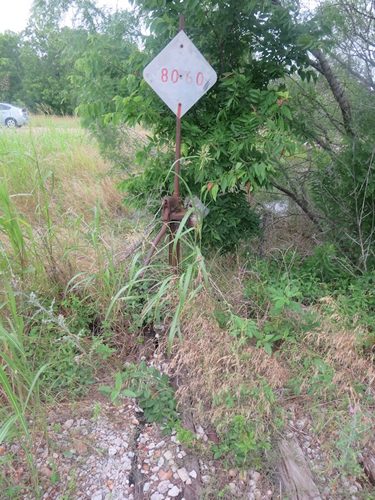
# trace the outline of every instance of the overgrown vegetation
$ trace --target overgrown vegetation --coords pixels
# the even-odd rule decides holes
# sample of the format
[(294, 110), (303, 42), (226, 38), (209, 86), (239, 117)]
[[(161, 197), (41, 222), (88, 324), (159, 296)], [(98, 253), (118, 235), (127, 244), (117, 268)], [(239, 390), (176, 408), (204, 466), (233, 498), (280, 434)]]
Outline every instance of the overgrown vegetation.
[[(48, 407), (72, 400), (78, 402), (99, 390), (115, 405), (135, 398), (148, 423), (156, 423), (168, 432), (174, 427), (181, 442), (227, 471), (253, 469), (266, 471), (272, 482), (278, 458), (278, 442), (298, 421), (305, 421), (309, 434), (321, 444), (320, 468), (313, 470), (318, 486), (340, 495), (340, 481), (348, 476), (360, 482), (362, 499), (372, 494), (360, 460), (372, 445), (375, 321), (374, 220), (374, 91), (372, 1), (323, 1), (313, 14), (299, 11), (297, 2), (195, 1), (134, 0), (134, 11), (106, 12), (91, 1), (36, 0), (27, 30), (22, 34), (0, 34), (0, 100), (22, 101), (31, 108), (61, 114), (79, 112), (84, 130), (73, 116), (32, 116), (29, 128), (0, 131), (0, 465), (0, 483), (8, 494), (41, 495), (42, 488), (34, 456), (36, 437), (47, 432), (45, 417)], [(159, 224), (160, 199), (173, 191), (174, 117), (141, 78), (141, 70), (175, 33), (181, 8), (187, 19), (187, 32), (218, 72), (218, 83), (183, 119), (181, 195), (198, 222), (194, 229), (181, 224), (173, 242), (163, 241), (149, 265), (143, 260)], [(27, 471), (14, 489), (9, 471), (16, 458), (9, 450), (11, 443), (20, 442)], [(180, 413), (187, 407), (207, 433), (205, 441), (183, 426)], [(181, 243), (183, 257), (178, 273), (165, 264), (169, 248), (175, 249)], [(180, 382), (178, 387), (150, 361), (156, 351), (168, 364), (168, 371)], [(213, 485), (215, 498), (229, 494), (226, 483)], [(68, 10), (74, 17), (74, 27), (62, 27), (61, 22)], [(54, 470), (51, 481), (60, 481)]]

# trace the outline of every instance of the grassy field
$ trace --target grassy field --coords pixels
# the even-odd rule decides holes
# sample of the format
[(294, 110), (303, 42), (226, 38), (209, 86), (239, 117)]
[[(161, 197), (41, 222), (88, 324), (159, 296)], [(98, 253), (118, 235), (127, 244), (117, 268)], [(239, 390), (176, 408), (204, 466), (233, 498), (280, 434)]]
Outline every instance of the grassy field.
[[(285, 233), (292, 230), (283, 224), (283, 251), (274, 231), (263, 259), (248, 256), (256, 253), (256, 243), (235, 254), (205, 260), (190, 238), (180, 276), (175, 276), (158, 260), (146, 273), (132, 249), (145, 232), (144, 215), (126, 208), (116, 186), (122, 176), (100, 156), (96, 143), (74, 118), (33, 117), (28, 128), (0, 131), (0, 419), (0, 464), (5, 464), (1, 443), (21, 439), (29, 472), (27, 486), (37, 492), (39, 473), (32, 457), (35, 436), (45, 432), (45, 417), (49, 407), (63, 401), (80, 401), (92, 386), (104, 380), (110, 384), (113, 376), (121, 372), (124, 362), (146, 353), (148, 332), (161, 332), (157, 349), (167, 358), (173, 373), (184, 381), (177, 392), (177, 402), (191, 406), (198, 422), (214, 431), (217, 443), (203, 445), (186, 431), (180, 438), (195, 451), (215, 458), (223, 470), (257, 468), (272, 482), (278, 461), (277, 442), (284, 433), (303, 422), (300, 432), (319, 445), (319, 465), (315, 471), (321, 486), (340, 499), (348, 481), (361, 498), (370, 498), (370, 487), (358, 459), (371, 445), (372, 412), (374, 408), (373, 369), (374, 312), (373, 275), (357, 276), (345, 273), (331, 247), (322, 245), (302, 258), (291, 246), (287, 249)], [(207, 498), (230, 498), (225, 484), (207, 485)], [(0, 474), (1, 486), (9, 489), (12, 477)], [(135, 380), (146, 372), (134, 367)], [(156, 416), (161, 419), (165, 409), (157, 407)]]

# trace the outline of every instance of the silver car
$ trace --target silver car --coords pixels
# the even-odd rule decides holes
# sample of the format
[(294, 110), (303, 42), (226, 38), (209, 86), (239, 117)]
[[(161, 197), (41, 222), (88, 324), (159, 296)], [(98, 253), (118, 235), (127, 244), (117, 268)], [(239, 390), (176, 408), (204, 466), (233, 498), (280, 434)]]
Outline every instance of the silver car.
[(26, 124), (28, 120), (28, 114), (26, 109), (13, 106), (9, 104), (5, 103), (0, 103), (0, 125), (4, 125), (10, 128), (19, 127)]

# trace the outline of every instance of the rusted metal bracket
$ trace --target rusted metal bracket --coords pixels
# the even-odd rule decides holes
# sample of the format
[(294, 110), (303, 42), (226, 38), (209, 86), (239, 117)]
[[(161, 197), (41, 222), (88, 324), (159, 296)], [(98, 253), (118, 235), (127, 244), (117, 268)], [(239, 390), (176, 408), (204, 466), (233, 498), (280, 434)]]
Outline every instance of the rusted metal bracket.
[[(151, 247), (147, 255), (144, 264), (148, 265), (160, 241), (168, 234), (170, 238), (169, 247), (169, 264), (174, 267), (178, 268), (181, 258), (180, 244), (177, 242), (175, 251), (173, 251), (173, 243), (175, 235), (181, 222), (186, 214), (186, 210), (182, 205), (180, 197), (174, 195), (165, 197), (162, 203), (162, 217), (163, 226), (151, 244)], [(188, 220), (186, 225), (190, 226), (191, 222)]]

